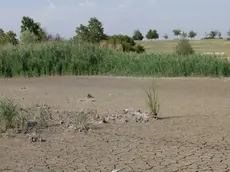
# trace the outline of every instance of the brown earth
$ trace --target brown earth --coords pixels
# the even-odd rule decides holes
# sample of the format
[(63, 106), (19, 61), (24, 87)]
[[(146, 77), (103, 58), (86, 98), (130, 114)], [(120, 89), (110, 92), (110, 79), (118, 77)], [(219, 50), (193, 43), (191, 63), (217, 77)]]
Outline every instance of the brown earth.
[[(230, 171), (230, 79), (191, 78), (187, 79), (181, 78), (165, 79), (155, 79), (161, 105), (160, 115), (161, 119), (143, 123), (130, 122), (124, 123), (114, 123), (100, 124), (98, 128), (90, 130), (88, 133), (70, 132), (53, 127), (45, 130), (41, 133), (47, 142), (29, 142), (22, 134), (12, 138), (4, 137), (0, 137), (0, 171), (45, 172), (77, 171), (82, 172), (100, 172), (111, 172), (115, 169), (126, 172), (137, 172), (141, 171), (162, 172), (184, 171), (189, 172), (202, 171), (225, 172)], [(146, 87), (152, 83), (150, 78), (94, 77), (43, 77), (30, 79), (24, 78), (0, 79), (0, 97), (11, 96), (21, 104), (27, 106), (38, 104), (47, 104), (53, 108), (52, 111), (60, 111), (65, 110), (69, 111), (87, 108), (97, 109), (99, 114), (111, 113), (126, 108), (140, 109), (144, 111), (148, 111), (145, 96), (141, 87)], [(87, 92), (95, 96), (96, 101), (93, 106), (91, 102), (84, 102), (78, 101), (87, 95)], [(66, 119), (68, 116), (63, 113), (61, 118)]]

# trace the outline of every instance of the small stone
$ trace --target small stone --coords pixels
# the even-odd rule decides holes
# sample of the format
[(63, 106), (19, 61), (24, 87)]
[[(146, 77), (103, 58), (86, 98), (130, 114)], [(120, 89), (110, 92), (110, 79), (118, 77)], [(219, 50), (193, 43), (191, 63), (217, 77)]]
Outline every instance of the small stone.
[(94, 99), (94, 97), (92, 95), (88, 93), (87, 96), (88, 99)]
[(44, 138), (40, 137), (39, 138), (39, 142), (45, 142), (46, 140)]
[(104, 117), (102, 117), (102, 122), (104, 123), (108, 123), (108, 120)]
[(64, 124), (64, 120), (63, 122), (61, 119), (60, 124)]

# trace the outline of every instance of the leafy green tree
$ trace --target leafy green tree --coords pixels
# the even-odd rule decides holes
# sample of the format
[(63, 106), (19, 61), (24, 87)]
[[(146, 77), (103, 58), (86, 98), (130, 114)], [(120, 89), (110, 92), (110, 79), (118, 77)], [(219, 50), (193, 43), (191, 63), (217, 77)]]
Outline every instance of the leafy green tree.
[(218, 32), (216, 31), (212, 31), (209, 33), (209, 37), (212, 39), (215, 39), (216, 35), (217, 37)]
[(227, 33), (228, 37), (230, 37), (230, 29)]
[(221, 38), (222, 34), (222, 33), (218, 31), (217, 30), (217, 35), (220, 40), (222, 37)]
[(29, 31), (29, 32), (34, 34), (37, 38), (39, 42), (40, 41), (47, 39), (47, 36), (44, 30), (43, 28), (42, 30), (40, 23), (36, 22), (31, 18), (26, 16), (23, 16), (21, 23), (21, 33), (25, 31)]
[(179, 29), (175, 29), (172, 31), (175, 36), (177, 36), (177, 39), (181, 34), (181, 30)]
[(150, 29), (147, 33), (146, 36), (147, 39), (158, 39), (159, 37), (159, 35), (157, 31), (155, 30)]
[(5, 44), (6, 43), (6, 39), (5, 35), (4, 30), (0, 28), (0, 44)]
[(3, 29), (0, 28), (0, 36), (1, 36), (5, 34)]
[(148, 39), (153, 39), (152, 33), (152, 29), (151, 29), (147, 32), (146, 37)]
[(133, 38), (132, 36), (133, 40), (143, 40), (144, 37), (143, 36), (141, 32), (139, 31), (141, 30), (135, 30), (133, 34)]
[(17, 37), (16, 33), (15, 33), (12, 31), (8, 31), (7, 33), (6, 31), (6, 36), (7, 42), (8, 42), (14, 45), (18, 44), (18, 39), (15, 37)]
[(5, 33), (3, 29), (0, 29), (0, 44), (5, 44), (9, 43), (15, 45), (19, 42), (18, 41), (16, 37), (17, 37), (16, 33), (12, 32), (14, 31), (9, 31)]
[(159, 39), (159, 33), (155, 30), (153, 30), (152, 35), (153, 35), (153, 39)]
[(197, 36), (197, 33), (193, 31), (190, 31), (188, 35), (188, 37), (192, 39)]
[(168, 35), (166, 34), (162, 37), (167, 40), (168, 39)]
[(21, 32), (20, 37), (20, 42), (24, 44), (35, 43), (38, 41), (38, 37), (33, 33), (28, 30)]
[(104, 39), (106, 39), (106, 35), (104, 33), (104, 29), (102, 23), (95, 17), (91, 17), (89, 21), (87, 26), (81, 24), (80, 26), (76, 28), (77, 38), (82, 40), (94, 43), (99, 42)]

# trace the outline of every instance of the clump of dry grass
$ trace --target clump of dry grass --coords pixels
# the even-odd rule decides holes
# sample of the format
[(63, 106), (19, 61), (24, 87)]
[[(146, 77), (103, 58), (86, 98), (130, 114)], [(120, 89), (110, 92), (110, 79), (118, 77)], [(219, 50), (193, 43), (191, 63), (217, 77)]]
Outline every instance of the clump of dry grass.
[(159, 115), (160, 106), (158, 97), (157, 93), (155, 89), (156, 85), (155, 87), (154, 82), (151, 87), (148, 90), (144, 89), (145, 93), (146, 93), (148, 106), (150, 113), (150, 114), (153, 118), (158, 119)]
[(38, 129), (42, 129), (48, 127), (48, 121), (50, 117), (50, 114), (48, 110), (43, 106), (36, 110), (35, 109), (27, 110), (23, 108), (12, 99), (10, 98), (6, 98), (2, 100), (0, 100), (0, 132), (5, 132), (10, 129), (18, 133), (27, 133), (35, 130), (35, 133)]
[(16, 129), (19, 131), (21, 131), (25, 129), (28, 120), (28, 116), (24, 113), (23, 112), (18, 104), (13, 101), (15, 100), (8, 98), (5, 99), (0, 101), (0, 131), (4, 132), (8, 130), (9, 129)]

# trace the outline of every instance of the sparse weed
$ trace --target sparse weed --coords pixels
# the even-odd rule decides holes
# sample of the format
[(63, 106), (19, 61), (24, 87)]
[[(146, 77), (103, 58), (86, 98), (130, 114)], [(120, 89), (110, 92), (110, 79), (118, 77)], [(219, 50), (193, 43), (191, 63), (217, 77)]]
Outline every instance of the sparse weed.
[(84, 111), (79, 111), (81, 112), (77, 112), (76, 115), (75, 122), (77, 126), (83, 126), (87, 124), (88, 118), (88, 114)]
[(50, 118), (50, 113), (48, 109), (44, 106), (43, 106), (41, 107), (40, 107), (38, 112), (36, 116), (35, 117), (34, 122), (35, 120), (37, 124), (37, 128), (39, 129), (42, 129), (48, 127), (48, 121)]
[(16, 129), (19, 131), (21, 131), (25, 129), (27, 122), (28, 119), (26, 114), (22, 112), (18, 104), (13, 101), (15, 100), (7, 98), (5, 99), (0, 101), (0, 129), (3, 133), (4, 132), (8, 129)]
[(154, 82), (153, 84), (148, 90), (144, 89), (145, 93), (146, 93), (148, 106), (150, 113), (150, 114), (153, 118), (158, 119), (159, 115), (160, 106), (157, 93), (156, 92)]

